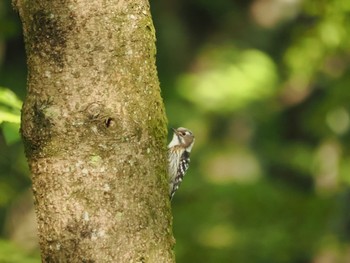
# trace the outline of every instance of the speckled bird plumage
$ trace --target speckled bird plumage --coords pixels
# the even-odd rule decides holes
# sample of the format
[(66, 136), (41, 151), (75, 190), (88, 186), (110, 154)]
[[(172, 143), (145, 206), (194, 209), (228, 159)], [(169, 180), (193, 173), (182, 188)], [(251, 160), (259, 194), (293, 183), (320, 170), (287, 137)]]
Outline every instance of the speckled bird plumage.
[(176, 129), (173, 129), (174, 133), (171, 141), (168, 146), (168, 160), (169, 166), (168, 170), (169, 178), (169, 194), (171, 200), (182, 181), (186, 172), (189, 167), (190, 159), (190, 153), (194, 144), (195, 139), (192, 132), (185, 128), (181, 127)]

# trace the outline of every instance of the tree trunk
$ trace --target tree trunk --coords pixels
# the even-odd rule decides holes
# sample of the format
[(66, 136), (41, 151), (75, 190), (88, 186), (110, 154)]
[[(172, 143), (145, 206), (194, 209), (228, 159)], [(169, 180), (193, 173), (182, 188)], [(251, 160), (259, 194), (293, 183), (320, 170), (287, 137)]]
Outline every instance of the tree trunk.
[(22, 20), (27, 54), (28, 74), (28, 94), (23, 106), (21, 129), (32, 177), (40, 244), (43, 262), (174, 262), (170, 207), (168, 195), (166, 170), (166, 120), (155, 65), (155, 35), (147, 0), (118, 1), (114, 0), (13, 0)]

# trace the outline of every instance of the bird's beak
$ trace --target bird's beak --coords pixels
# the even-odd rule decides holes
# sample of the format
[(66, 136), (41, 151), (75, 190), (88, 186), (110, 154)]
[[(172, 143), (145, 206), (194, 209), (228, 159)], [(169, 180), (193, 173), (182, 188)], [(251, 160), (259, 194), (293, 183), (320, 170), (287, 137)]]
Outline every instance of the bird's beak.
[(172, 129), (174, 133), (178, 135), (178, 131), (174, 128), (170, 128)]

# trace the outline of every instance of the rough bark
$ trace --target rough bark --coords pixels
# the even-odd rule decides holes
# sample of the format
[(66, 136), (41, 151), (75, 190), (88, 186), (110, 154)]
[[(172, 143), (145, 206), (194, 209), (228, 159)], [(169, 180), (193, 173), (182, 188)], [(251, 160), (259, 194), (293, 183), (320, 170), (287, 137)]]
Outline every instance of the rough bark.
[(167, 193), (166, 164), (166, 122), (163, 103), (161, 98), (155, 63), (155, 35), (147, 0), (15, 0), (14, 5), (19, 12), (23, 25), (27, 56), (28, 72), (28, 92), (23, 106), (21, 130), (32, 177), (40, 244), (43, 262), (174, 262), (170, 206)]

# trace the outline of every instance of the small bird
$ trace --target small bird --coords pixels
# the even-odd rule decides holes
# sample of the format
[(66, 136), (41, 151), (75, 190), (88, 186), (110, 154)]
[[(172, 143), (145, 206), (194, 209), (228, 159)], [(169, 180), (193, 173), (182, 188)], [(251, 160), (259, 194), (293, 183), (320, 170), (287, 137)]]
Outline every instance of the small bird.
[(173, 137), (171, 141), (168, 146), (168, 165), (169, 165), (168, 169), (169, 181), (169, 195), (171, 201), (175, 193), (182, 181), (186, 172), (189, 167), (190, 159), (190, 153), (194, 144), (195, 140), (193, 133), (187, 128), (180, 127), (173, 130)]

